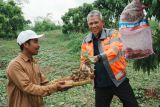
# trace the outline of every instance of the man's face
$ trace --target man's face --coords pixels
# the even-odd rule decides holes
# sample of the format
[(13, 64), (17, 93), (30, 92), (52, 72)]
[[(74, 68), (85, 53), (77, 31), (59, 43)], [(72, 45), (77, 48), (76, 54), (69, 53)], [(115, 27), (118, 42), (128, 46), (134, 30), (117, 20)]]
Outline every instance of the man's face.
[(91, 32), (95, 35), (96, 35), (100, 32), (101, 32), (104, 25), (104, 23), (100, 18), (99, 16), (92, 16), (90, 17), (89, 17), (88, 21), (88, 25)]
[(32, 55), (37, 55), (38, 53), (38, 51), (40, 47), (38, 39), (32, 39), (28, 42), (30, 43), (25, 43), (24, 46), (25, 50)]

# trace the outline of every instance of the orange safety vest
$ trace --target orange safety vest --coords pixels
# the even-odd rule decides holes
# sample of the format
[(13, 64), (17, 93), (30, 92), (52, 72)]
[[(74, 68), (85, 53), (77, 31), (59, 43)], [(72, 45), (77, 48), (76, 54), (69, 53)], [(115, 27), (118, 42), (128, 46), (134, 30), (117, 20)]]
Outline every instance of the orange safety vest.
[[(125, 80), (126, 76), (125, 70), (126, 68), (126, 63), (124, 57), (122, 55), (122, 49), (123, 45), (120, 39), (120, 33), (116, 30), (114, 30), (103, 28), (101, 36), (99, 39), (98, 46), (100, 53), (100, 55), (103, 61), (104, 66), (105, 64), (105, 69), (106, 69), (111, 79), (116, 86), (118, 86)], [(81, 48), (81, 66), (86, 59), (86, 52), (88, 56), (91, 57), (94, 55), (93, 43), (92, 38), (92, 33), (89, 33), (85, 38), (83, 41)]]

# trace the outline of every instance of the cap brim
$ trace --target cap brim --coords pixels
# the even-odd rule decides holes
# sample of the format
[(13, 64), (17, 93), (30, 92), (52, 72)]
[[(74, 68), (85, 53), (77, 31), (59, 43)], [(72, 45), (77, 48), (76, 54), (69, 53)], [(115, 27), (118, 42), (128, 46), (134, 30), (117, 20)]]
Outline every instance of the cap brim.
[(42, 35), (37, 35), (37, 38), (40, 38), (44, 36), (44, 34), (40, 34)]
[(35, 37), (29, 38), (32, 39), (36, 39), (40, 38), (44, 36), (44, 34), (40, 34), (42, 35), (38, 35)]

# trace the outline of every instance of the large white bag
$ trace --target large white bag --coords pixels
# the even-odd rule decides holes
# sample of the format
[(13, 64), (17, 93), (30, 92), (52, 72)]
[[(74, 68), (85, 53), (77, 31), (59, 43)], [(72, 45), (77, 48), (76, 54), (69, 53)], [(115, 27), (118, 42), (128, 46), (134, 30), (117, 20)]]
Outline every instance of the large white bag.
[(123, 54), (126, 59), (138, 59), (146, 57), (152, 54), (153, 52), (152, 44), (152, 40), (151, 29), (148, 23), (147, 19), (144, 18), (144, 13), (143, 11), (144, 7), (140, 2), (139, 0), (133, 0), (131, 3), (126, 6), (122, 13), (120, 17), (119, 28), (119, 30), (122, 36), (121, 35), (121, 39), (124, 45), (123, 48)]

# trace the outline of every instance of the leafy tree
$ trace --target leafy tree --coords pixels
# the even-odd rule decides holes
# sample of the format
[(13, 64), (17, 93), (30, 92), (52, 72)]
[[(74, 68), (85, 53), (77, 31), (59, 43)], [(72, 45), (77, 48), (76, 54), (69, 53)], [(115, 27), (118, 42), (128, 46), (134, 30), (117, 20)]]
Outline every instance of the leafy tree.
[(13, 1), (4, 2), (3, 0), (0, 0), (0, 38), (15, 38), (17, 36), (17, 32), (21, 30), (23, 30), (23, 27), (27, 24), (27, 20), (26, 22), (22, 14), (21, 8), (16, 5)]
[(155, 17), (155, 19), (160, 21), (160, 0), (141, 0), (142, 3), (146, 6), (148, 7), (146, 9), (147, 13), (147, 17), (150, 18), (153, 16)]
[(50, 19), (44, 18), (41, 19), (43, 20), (39, 20), (35, 21), (35, 24), (33, 28), (34, 31), (41, 32), (54, 30), (60, 28), (60, 26), (56, 26), (55, 23), (53, 23)]
[(70, 11), (66, 13), (62, 18), (63, 22), (64, 22), (63, 29), (62, 28), (63, 33), (79, 32), (83, 33), (87, 31), (87, 22), (86, 24), (87, 20), (86, 17), (88, 13), (92, 10), (93, 10), (93, 5), (91, 4), (85, 4), (87, 3), (83, 4), (84, 5), (77, 8), (73, 8), (68, 10)]
[[(108, 27), (117, 28), (118, 26), (118, 24), (117, 24), (120, 13), (122, 12), (124, 8), (127, 5), (128, 1), (128, 0), (97, 0), (92, 4), (86, 4), (86, 3), (81, 6), (77, 8), (73, 8), (68, 11), (62, 18), (63, 22), (64, 22), (63, 29), (63, 33), (78, 32), (86, 32), (88, 27), (86, 22), (87, 22), (86, 18), (88, 14), (91, 10), (96, 9), (100, 10), (102, 12), (105, 23), (106, 26)], [(114, 17), (114, 21), (113, 23), (113, 19)]]
[(109, 28), (118, 28), (118, 22), (120, 15), (124, 8), (131, 0), (96, 0), (94, 3), (94, 7), (98, 7), (96, 8), (102, 12), (106, 27)]

